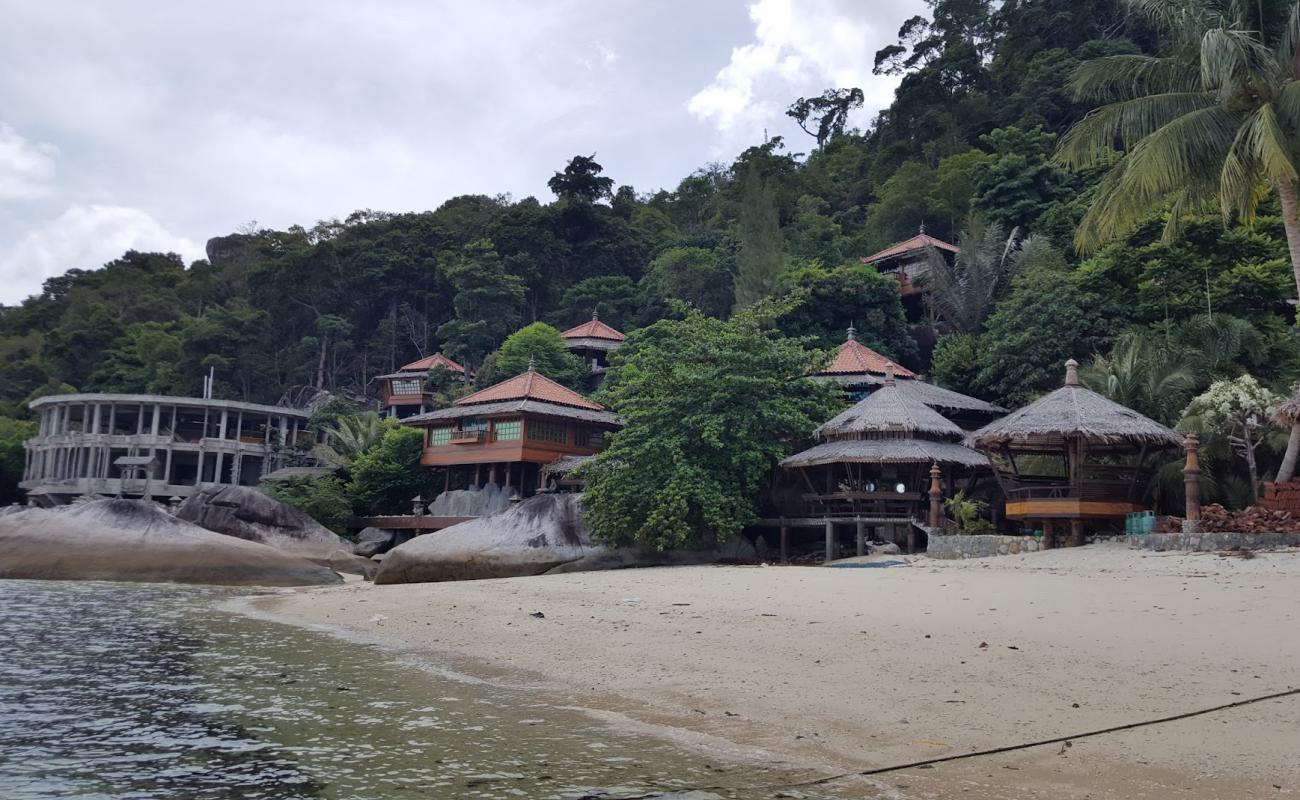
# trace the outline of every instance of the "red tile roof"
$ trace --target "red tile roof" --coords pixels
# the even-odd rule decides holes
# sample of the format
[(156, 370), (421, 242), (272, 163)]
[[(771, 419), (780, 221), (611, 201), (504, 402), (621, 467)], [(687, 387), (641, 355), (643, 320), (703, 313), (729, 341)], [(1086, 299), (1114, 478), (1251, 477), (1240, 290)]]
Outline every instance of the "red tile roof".
[(465, 368), (439, 352), (432, 355), (407, 364), (399, 370), (402, 372), (426, 371), (435, 366), (440, 365), (453, 372), (465, 373)]
[(605, 410), (603, 406), (586, 399), (579, 394), (531, 369), (526, 372), (455, 401), (458, 406), (475, 404), (528, 399), (585, 409), (601, 411)]
[(594, 313), (592, 319), (588, 321), (563, 332), (561, 336), (566, 339), (591, 338), (605, 339), (615, 341), (625, 341), (625, 335), (608, 325), (600, 321)]
[(872, 263), (885, 260), (911, 252), (923, 250), (928, 247), (932, 247), (954, 253), (961, 252), (958, 247), (923, 233), (921, 233), (905, 241), (895, 244), (872, 255), (861, 258), (863, 263)]
[[(886, 374), (886, 364), (891, 363), (890, 359), (860, 343), (850, 333), (850, 338), (839, 347), (832, 362), (818, 374), (856, 374), (863, 373)], [(894, 371), (897, 378), (915, 378), (915, 373), (895, 363)]]

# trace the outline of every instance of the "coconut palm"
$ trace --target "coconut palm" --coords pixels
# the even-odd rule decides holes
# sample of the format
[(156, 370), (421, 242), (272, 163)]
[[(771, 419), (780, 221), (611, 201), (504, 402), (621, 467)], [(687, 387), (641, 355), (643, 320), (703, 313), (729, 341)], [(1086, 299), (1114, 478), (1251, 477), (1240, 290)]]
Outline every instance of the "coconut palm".
[(1297, 158), (1300, 142), (1300, 2), (1278, 0), (1128, 0), (1135, 10), (1149, 17), (1165, 37), (1162, 55), (1120, 55), (1091, 60), (1079, 66), (1071, 79), (1075, 97), (1100, 106), (1072, 128), (1061, 141), (1057, 158), (1073, 168), (1110, 164), (1075, 238), (1081, 251), (1088, 252), (1129, 231), (1154, 211), (1169, 208), (1166, 237), (1175, 237), (1184, 214), (1217, 205), (1226, 220), (1251, 221), (1258, 203), (1273, 189), (1278, 191), (1295, 279), (1300, 289), (1300, 218), (1297, 214)]
[(335, 468), (344, 469), (349, 468), (355, 458), (376, 445), (383, 439), (385, 431), (384, 421), (374, 411), (340, 417), (334, 426), (325, 429), (328, 443), (317, 445), (312, 452), (319, 460)]

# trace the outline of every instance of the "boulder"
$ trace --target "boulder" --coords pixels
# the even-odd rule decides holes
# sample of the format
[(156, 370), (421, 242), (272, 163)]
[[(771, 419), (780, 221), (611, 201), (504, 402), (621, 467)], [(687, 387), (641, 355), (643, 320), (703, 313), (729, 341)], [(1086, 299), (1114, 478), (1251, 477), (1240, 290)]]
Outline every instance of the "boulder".
[(516, 487), (506, 487), (495, 484), (487, 484), (481, 487), (441, 492), (428, 507), (428, 514), (433, 516), (456, 517), (474, 517), (485, 516), (505, 511), (520, 499)]
[(896, 555), (901, 553), (901, 549), (896, 543), (890, 542), (873, 542), (868, 544), (867, 551), (870, 555)]
[(610, 548), (592, 541), (590, 528), (582, 517), (580, 494), (543, 494), (517, 503), (504, 512), (464, 522), (436, 532), (419, 536), (387, 552), (374, 582), (384, 584), (499, 578), (567, 572), (693, 563), (707, 563), (718, 560), (718, 553), (679, 551), (662, 553), (634, 548)]
[(394, 532), (372, 527), (367, 527), (358, 534), (356, 543), (353, 548), (353, 553), (359, 557), (368, 558), (385, 553), (396, 544), (396, 537)]
[(0, 517), (0, 578), (169, 582), (232, 585), (293, 586), (334, 584), (342, 581), (335, 572), (296, 555), (269, 546), (218, 534), (174, 518), (153, 504), (136, 500), (106, 499), (58, 510), (30, 509)]
[(215, 486), (200, 489), (184, 501), (176, 511), (177, 518), (213, 532), (270, 546), (346, 572), (371, 576), (374, 570), (373, 564), (353, 555), (352, 545), (301, 511), (269, 496), (254, 488), (239, 486)]

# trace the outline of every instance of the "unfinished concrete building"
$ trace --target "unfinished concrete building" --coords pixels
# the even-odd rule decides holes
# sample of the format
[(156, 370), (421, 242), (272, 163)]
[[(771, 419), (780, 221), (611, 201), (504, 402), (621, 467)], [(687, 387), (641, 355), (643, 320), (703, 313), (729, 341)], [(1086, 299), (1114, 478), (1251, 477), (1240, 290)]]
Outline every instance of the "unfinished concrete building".
[(27, 491), (30, 505), (59, 505), (83, 495), (120, 496), (161, 500), (187, 497), (199, 487), (215, 485), (256, 486), (265, 474), (305, 459), (314, 438), (306, 429), (308, 413), (288, 408), (224, 400), (117, 394), (77, 394), (41, 397), (29, 405), (39, 416), (39, 434), (26, 442), (26, 467), (21, 487)]

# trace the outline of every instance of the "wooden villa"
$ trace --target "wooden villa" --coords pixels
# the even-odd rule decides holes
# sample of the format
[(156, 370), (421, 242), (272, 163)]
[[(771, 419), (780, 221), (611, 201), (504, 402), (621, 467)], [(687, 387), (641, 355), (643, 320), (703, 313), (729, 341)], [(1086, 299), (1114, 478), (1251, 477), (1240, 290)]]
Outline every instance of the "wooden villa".
[(405, 365), (394, 373), (379, 376), (375, 379), (380, 382), (381, 404), (387, 416), (400, 419), (427, 412), (432, 409), (431, 395), (426, 385), (428, 372), (435, 367), (442, 367), (463, 381), (467, 377), (465, 368), (440, 352)]
[(542, 487), (541, 468), (562, 458), (594, 455), (605, 448), (609, 434), (621, 426), (617, 415), (530, 368), (527, 372), (457, 400), (452, 406), (405, 419), (406, 424), (425, 429), (425, 439), (421, 465), (444, 469), (444, 490), (492, 485), (515, 489), (521, 496), (529, 496)]
[(905, 542), (910, 552), (918, 548), (916, 523), (928, 519), (924, 508), (937, 508), (940, 470), (946, 476), (949, 493), (960, 483), (966, 488), (979, 473), (990, 469), (988, 457), (961, 444), (965, 434), (960, 427), (904, 390), (905, 381), (895, 380), (893, 365), (886, 362), (884, 383), (864, 399), (819, 427), (814, 433), (815, 446), (781, 461), (782, 468), (799, 473), (806, 490), (801, 497), (804, 519), (782, 523), (783, 535), (791, 524), (820, 524), (825, 525), (827, 561), (837, 553), (836, 525), (851, 524), (857, 528), (857, 552), (861, 555), (866, 529), (885, 528), (896, 542), (899, 528), (905, 529)]
[[(837, 348), (835, 355), (825, 368), (811, 376), (812, 381), (840, 384), (850, 400), (859, 401), (884, 385), (886, 376), (886, 366), (891, 363), (888, 358), (858, 341), (855, 329), (849, 328), (846, 340)], [(895, 364), (894, 373), (899, 393), (937, 411), (966, 430), (974, 430), (1007, 413), (1005, 408), (924, 381), (911, 371)]]
[(561, 333), (561, 337), (565, 340), (567, 349), (582, 358), (592, 374), (603, 374), (608, 367), (608, 354), (619, 348), (626, 338), (624, 334), (600, 320), (594, 311), (590, 320)]
[(946, 258), (955, 257), (960, 251), (959, 247), (926, 234), (923, 224), (917, 235), (871, 255), (862, 257), (861, 261), (874, 267), (882, 274), (894, 276), (900, 282), (900, 290), (906, 306), (910, 298), (924, 293), (924, 288), (916, 281), (930, 271), (930, 254), (936, 251)]
[(1147, 510), (1142, 501), (1160, 452), (1184, 446), (1184, 438), (1173, 430), (1079, 385), (1077, 361), (1067, 360), (1064, 386), (969, 435), (967, 443), (992, 457), (997, 478), (1006, 498), (1006, 517), (1042, 525), (1044, 547), (1056, 546), (1055, 524), (1068, 521), (1071, 531), (1070, 544), (1084, 544), (1088, 522), (1122, 520), (1128, 513)]

